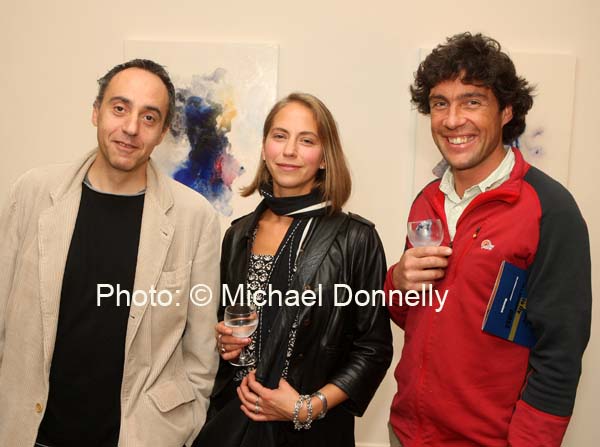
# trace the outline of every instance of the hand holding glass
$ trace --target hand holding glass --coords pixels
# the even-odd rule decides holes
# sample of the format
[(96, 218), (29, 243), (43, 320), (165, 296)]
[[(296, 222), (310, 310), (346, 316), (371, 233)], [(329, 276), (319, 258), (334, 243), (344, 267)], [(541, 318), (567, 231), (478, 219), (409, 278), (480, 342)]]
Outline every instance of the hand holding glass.
[[(258, 323), (258, 314), (254, 305), (247, 305), (242, 304), (227, 306), (225, 310), (224, 319), (225, 326), (232, 328), (234, 337), (243, 338), (250, 337), (256, 330)], [(238, 358), (230, 361), (231, 364), (237, 366), (248, 366), (253, 365), (256, 361), (254, 352), (249, 350), (247, 346), (242, 349)]]
[(408, 230), (407, 232), (409, 240), (414, 247), (439, 246), (443, 240), (444, 234), (442, 223), (440, 219), (427, 219), (418, 221), (408, 222)]

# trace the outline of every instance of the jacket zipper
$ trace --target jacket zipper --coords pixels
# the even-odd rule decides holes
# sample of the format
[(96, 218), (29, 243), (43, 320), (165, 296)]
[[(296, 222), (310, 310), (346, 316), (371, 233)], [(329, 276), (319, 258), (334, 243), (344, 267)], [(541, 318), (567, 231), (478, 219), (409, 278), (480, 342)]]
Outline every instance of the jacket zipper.
[[(418, 388), (416, 401), (417, 425), (418, 429), (415, 438), (415, 444), (419, 446), (422, 441), (423, 420), (423, 415), (422, 406), (426, 398), (423, 398), (422, 394), (425, 393), (424, 386), (425, 375), (427, 368), (427, 359), (431, 353), (429, 347), (435, 315), (432, 314), (428, 315), (429, 320), (427, 323), (427, 337), (425, 343), (425, 347), (421, 359), (420, 358)], [(464, 256), (470, 249), (474, 240), (477, 239), (482, 227), (479, 224), (472, 235), (471, 240), (467, 240), (464, 242), (465, 246), (455, 262), (456, 266), (459, 264)], [(452, 284), (456, 275), (456, 267), (452, 271), (452, 277), (448, 279), (449, 284)], [(449, 242), (449, 246), (452, 248), (455, 239)]]

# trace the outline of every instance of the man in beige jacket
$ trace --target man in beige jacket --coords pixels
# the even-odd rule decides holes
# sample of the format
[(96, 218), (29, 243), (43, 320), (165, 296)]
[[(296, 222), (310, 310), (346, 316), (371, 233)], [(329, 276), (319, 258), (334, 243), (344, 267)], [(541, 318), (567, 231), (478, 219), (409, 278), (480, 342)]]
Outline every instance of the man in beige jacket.
[[(99, 80), (100, 87), (91, 118), (97, 130), (99, 148), (74, 164), (35, 169), (22, 176), (11, 189), (8, 201), (0, 215), (0, 330), (0, 446), (21, 447), (43, 446), (178, 447), (190, 445), (202, 427), (217, 365), (213, 328), (216, 322), (219, 252), (219, 226), (215, 211), (200, 195), (159, 172), (149, 157), (166, 133), (174, 113), (175, 90), (164, 68), (149, 60), (135, 60), (116, 66)], [(215, 300), (208, 300), (208, 290), (215, 291)]]

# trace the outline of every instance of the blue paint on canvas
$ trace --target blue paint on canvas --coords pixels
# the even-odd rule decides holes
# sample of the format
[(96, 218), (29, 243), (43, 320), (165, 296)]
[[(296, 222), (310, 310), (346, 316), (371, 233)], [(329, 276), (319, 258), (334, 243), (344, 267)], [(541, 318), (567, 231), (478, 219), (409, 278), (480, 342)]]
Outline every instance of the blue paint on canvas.
[(209, 98), (209, 94), (205, 91), (204, 96), (191, 89), (181, 88), (176, 90), (176, 100), (175, 115), (171, 129), (171, 134), (177, 143), (189, 145), (189, 151), (186, 159), (177, 165), (172, 175), (174, 179), (192, 188), (200, 193), (220, 212), (227, 217), (233, 212), (230, 202), (232, 195), (232, 182), (243, 173), (244, 169), (231, 153), (231, 145), (227, 135), (231, 130), (231, 122), (235, 116), (235, 107), (229, 103), (222, 104)]

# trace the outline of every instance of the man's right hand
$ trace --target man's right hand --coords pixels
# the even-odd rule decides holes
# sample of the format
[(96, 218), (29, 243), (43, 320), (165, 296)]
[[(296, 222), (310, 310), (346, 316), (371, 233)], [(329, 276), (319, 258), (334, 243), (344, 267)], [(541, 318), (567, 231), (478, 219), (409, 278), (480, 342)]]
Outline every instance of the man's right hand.
[(395, 267), (392, 276), (394, 287), (404, 293), (409, 290), (414, 290), (421, 291), (423, 285), (427, 286), (444, 277), (446, 268), (448, 264), (448, 258), (452, 253), (452, 249), (444, 246), (431, 246), (411, 248), (406, 250)]

